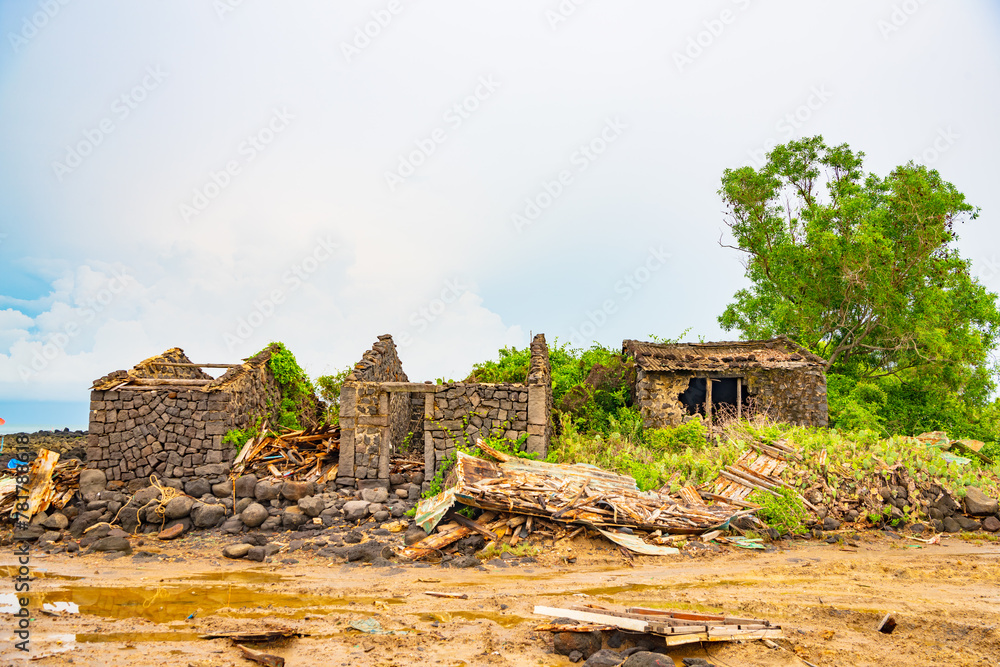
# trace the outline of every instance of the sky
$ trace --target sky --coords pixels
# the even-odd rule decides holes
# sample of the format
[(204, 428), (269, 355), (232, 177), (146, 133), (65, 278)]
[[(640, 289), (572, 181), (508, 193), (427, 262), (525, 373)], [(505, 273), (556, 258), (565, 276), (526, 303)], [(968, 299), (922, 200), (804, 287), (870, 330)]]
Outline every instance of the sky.
[(381, 334), (391, 333), (410, 380), (460, 379), (503, 346), (525, 346), (534, 332), (577, 347), (658, 336), (730, 340), (715, 320), (745, 281), (738, 253), (719, 244), (728, 238), (718, 187), (725, 168), (760, 164), (774, 144), (816, 134), (866, 153), (865, 169), (882, 175), (911, 160), (934, 167), (983, 212), (960, 230), (959, 249), (988, 288), (1000, 290), (1000, 197), (995, 156), (1000, 153), (1000, 4), (983, 0), (706, 1), (584, 0), (285, 2), (258, 0), (2, 0), (0, 8), (0, 408), (1, 433), (40, 428), (86, 428), (91, 381), (176, 346), (197, 363), (235, 363), (275, 340), (284, 341), (312, 377), (353, 365)]

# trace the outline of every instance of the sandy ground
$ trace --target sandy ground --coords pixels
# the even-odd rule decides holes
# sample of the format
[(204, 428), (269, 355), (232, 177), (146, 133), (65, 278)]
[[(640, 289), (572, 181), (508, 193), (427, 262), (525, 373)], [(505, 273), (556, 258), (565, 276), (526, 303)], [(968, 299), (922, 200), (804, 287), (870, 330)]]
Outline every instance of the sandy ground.
[[(250, 665), (228, 639), (198, 639), (204, 633), (289, 628), (308, 635), (256, 647), (286, 659), (286, 665), (384, 666), (397, 665), (570, 665), (568, 659), (553, 652), (551, 634), (532, 630), (542, 619), (532, 614), (534, 605), (556, 606), (587, 601), (709, 611), (766, 618), (782, 626), (786, 638), (777, 651), (758, 642), (698, 644), (673, 650), (671, 657), (706, 657), (719, 666), (804, 665), (798, 656), (817, 665), (963, 665), (1000, 665), (1000, 543), (946, 538), (938, 546), (875, 534), (863, 536), (857, 548), (797, 540), (766, 554), (735, 549), (677, 556), (636, 558), (633, 568), (603, 542), (581, 538), (526, 563), (482, 570), (410, 565), (387, 568), (347, 565), (296, 552), (297, 563), (256, 563), (211, 557), (234, 538), (207, 536), (140, 546), (155, 555), (109, 559), (104, 555), (33, 555), (31, 653), (26, 656), (12, 647), (14, 620), (10, 614), (0, 614), (0, 664), (98, 666), (193, 665), (197, 667)], [(900, 625), (891, 636), (873, 630), (886, 611), (894, 611)], [(79, 613), (43, 614), (38, 608), (43, 603), (75, 602)], [(372, 619), (391, 634), (366, 634), (348, 628), (353, 621)], [(441, 599), (424, 595), (429, 590), (468, 594), (468, 599)], [(8, 546), (0, 560), (8, 566), (15, 561)]]

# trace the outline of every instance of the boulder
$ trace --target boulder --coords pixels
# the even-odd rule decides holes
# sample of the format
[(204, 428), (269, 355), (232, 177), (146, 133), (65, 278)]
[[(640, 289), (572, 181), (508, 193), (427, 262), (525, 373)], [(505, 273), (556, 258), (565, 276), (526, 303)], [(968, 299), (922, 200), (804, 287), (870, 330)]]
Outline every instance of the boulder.
[(982, 523), (982, 529), (989, 532), (996, 532), (1000, 531), (1000, 521), (995, 516), (991, 516), (985, 518)]
[(301, 526), (309, 521), (309, 517), (297, 506), (289, 506), (282, 515), (281, 520), (282, 528), (286, 530), (298, 530)]
[(966, 516), (959, 515), (954, 518), (961, 527), (963, 531), (972, 532), (980, 530), (981, 526), (980, 521)]
[(268, 480), (258, 482), (255, 486), (254, 497), (260, 502), (273, 500), (279, 498), (282, 483)]
[(556, 653), (567, 656), (574, 651), (579, 651), (584, 658), (588, 658), (600, 650), (602, 646), (602, 637), (600, 633), (596, 632), (562, 632), (554, 634), (554, 641), (553, 646)]
[(102, 515), (102, 511), (96, 510), (81, 513), (70, 525), (69, 530), (74, 537), (79, 538), (84, 532), (88, 528), (99, 522)]
[(279, 530), (281, 526), (281, 516), (269, 516), (259, 528), (261, 531), (268, 532), (273, 532)]
[(370, 503), (385, 503), (388, 499), (389, 495), (387, 490), (382, 487), (378, 487), (374, 488), (366, 488), (361, 490), (361, 499)]
[(407, 530), (404, 536), (404, 542), (406, 546), (412, 545), (426, 538), (429, 535), (423, 529), (418, 526), (414, 525)]
[(238, 515), (242, 513), (246, 508), (255, 503), (254, 497), (243, 497), (238, 500), (235, 505), (234, 513)]
[(251, 528), (255, 528), (261, 526), (269, 517), (268, 511), (259, 503), (253, 503), (240, 514), (240, 518), (245, 525)]
[(185, 493), (195, 498), (200, 498), (205, 495), (211, 493), (211, 485), (206, 479), (197, 478), (187, 482), (185, 485)]
[(954, 533), (961, 532), (962, 528), (960, 524), (954, 518), (950, 516), (946, 516), (943, 520), (943, 526), (945, 532)]
[(826, 517), (828, 518), (823, 519), (822, 526), (823, 530), (828, 531), (834, 531), (840, 529), (841, 522), (831, 517)]
[(192, 512), (192, 518), (194, 526), (200, 528), (212, 528), (217, 526), (225, 520), (226, 514), (226, 510), (224, 506), (217, 504), (204, 504), (196, 511)]
[(350, 562), (372, 562), (381, 555), (384, 545), (376, 541), (369, 541), (349, 547), (347, 551), (347, 560)]
[(104, 471), (96, 469), (86, 469), (81, 472), (78, 479), (79, 491), (81, 497), (85, 496), (89, 493), (96, 493), (106, 490), (107, 478)]
[(977, 487), (970, 486), (965, 488), (966, 493), (965, 502), (964, 500), (967, 513), (975, 516), (984, 516), (996, 514), (998, 510), (998, 500), (990, 497), (985, 494)]
[(161, 491), (157, 488), (152, 486), (148, 486), (137, 491), (133, 496), (131, 501), (137, 508), (141, 508), (145, 506), (155, 499), (159, 499), (161, 496)]
[(233, 493), (233, 486), (231, 481), (227, 480), (225, 481), (211, 486), (211, 491), (214, 496), (218, 498), (229, 498)]
[(621, 664), (623, 658), (618, 652), (608, 649), (601, 649), (589, 657), (584, 663), (584, 667), (616, 667)]
[(244, 526), (239, 516), (233, 516), (226, 519), (226, 521), (222, 524), (221, 529), (225, 534), (237, 534), (241, 532)]
[(368, 509), (370, 502), (363, 500), (347, 501), (342, 508), (346, 520), (350, 522), (354, 522), (362, 520), (368, 516)]
[(373, 517), (376, 522), (380, 524), (388, 520), (390, 512), (385, 510), (381, 510), (374, 513)]
[(263, 562), (266, 556), (264, 547), (260, 546), (255, 546), (250, 548), (249, 548), (245, 556), (246, 559), (258, 562)]
[(671, 657), (658, 653), (654, 653), (646, 651), (640, 651), (629, 656), (622, 665), (622, 667), (674, 667), (675, 663)]
[(232, 544), (224, 548), (222, 553), (224, 557), (232, 559), (239, 559), (247, 556), (252, 547), (248, 544)]
[(185, 516), (185, 518), (174, 521), (166, 525), (157, 535), (157, 539), (164, 540), (172, 540), (180, 537), (190, 529), (191, 525), (191, 520)]
[(12, 540), (16, 542), (21, 541), (32, 542), (38, 540), (41, 536), (47, 532), (45, 528), (40, 525), (28, 525), (27, 527), (15, 529), (12, 536)]
[(306, 497), (313, 495), (315, 485), (311, 482), (307, 482), (285, 481), (281, 487), (281, 496), (287, 500), (294, 502)]
[(168, 501), (164, 509), (164, 517), (168, 520), (180, 519), (189, 515), (195, 500), (188, 496), (183, 495), (175, 497)]
[(326, 502), (320, 498), (315, 496), (301, 498), (297, 502), (298, 507), (309, 517), (318, 517), (326, 508)]
[(249, 474), (238, 477), (235, 481), (234, 486), (235, 494), (237, 498), (251, 498), (255, 497), (255, 488), (258, 482), (257, 476), (253, 474)]
[(110, 536), (99, 539), (90, 546), (90, 552), (123, 552), (127, 554), (131, 554), (132, 550), (129, 540), (125, 538), (114, 536)]
[(65, 515), (59, 512), (54, 512), (53, 514), (43, 521), (40, 525), (51, 530), (59, 531), (64, 530), (69, 526), (69, 520)]

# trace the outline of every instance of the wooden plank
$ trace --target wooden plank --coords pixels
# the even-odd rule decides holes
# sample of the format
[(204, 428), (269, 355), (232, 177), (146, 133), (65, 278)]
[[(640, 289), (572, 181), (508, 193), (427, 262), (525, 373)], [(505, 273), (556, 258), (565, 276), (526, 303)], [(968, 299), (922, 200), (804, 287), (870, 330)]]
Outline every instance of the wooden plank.
[(712, 424), (712, 383), (713, 379), (710, 377), (706, 377), (706, 397), (705, 401), (706, 417), (706, 422), (710, 427)]
[(424, 383), (404, 382), (384, 382), (379, 384), (379, 388), (387, 392), (431, 393), (437, 392), (440, 385)]
[(30, 469), (29, 480), (28, 510), (22, 516), (22, 521), (29, 521), (35, 514), (48, 508), (54, 494), (54, 486), (52, 479), (54, 469), (61, 454), (45, 449), (40, 449)]
[(157, 362), (150, 365), (155, 366), (184, 367), (197, 368), (234, 368), (241, 367), (243, 364), (203, 364), (179, 362)]
[(569, 609), (555, 608), (543, 606), (535, 606), (532, 612), (538, 615), (556, 617), (563, 617), (575, 620), (607, 625), (612, 625), (621, 629), (639, 632), (646, 632), (649, 626), (647, 622), (634, 619), (624, 618), (603, 614)]
[(175, 378), (134, 378), (130, 381), (132, 385), (141, 386), (161, 386), (165, 385), (186, 386), (203, 386), (215, 381), (212, 379), (197, 379)]

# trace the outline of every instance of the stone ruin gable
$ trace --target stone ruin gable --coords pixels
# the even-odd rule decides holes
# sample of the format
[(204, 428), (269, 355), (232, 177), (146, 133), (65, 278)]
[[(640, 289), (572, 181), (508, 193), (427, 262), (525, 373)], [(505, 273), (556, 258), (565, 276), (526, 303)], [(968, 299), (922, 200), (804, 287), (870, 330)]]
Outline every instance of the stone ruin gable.
[(550, 415), (552, 410), (551, 371), (544, 335), (538, 334), (532, 342), (527, 384), (444, 383), (439, 384), (409, 382), (403, 371), (390, 336), (382, 336), (345, 381), (340, 403), (341, 453), (338, 483), (342, 485), (383, 486), (387, 485), (390, 456), (400, 449), (409, 434), (411, 446), (423, 447), (426, 479), (431, 477), (443, 461), (454, 455), (458, 442), (496, 434), (512, 439), (528, 434), (527, 450), (545, 457), (552, 432)]
[(413, 417), (410, 393), (405, 391), (385, 391), (382, 383), (408, 383), (408, 378), (404, 372), (391, 335), (379, 335), (377, 342), (366, 352), (345, 380), (341, 391), (340, 412), (340, 458), (338, 481), (345, 485), (353, 484), (357, 480), (388, 480), (390, 454), (403, 443), (413, 421)]
[(149, 484), (150, 474), (174, 488), (185, 488), (195, 480), (205, 480), (212, 484), (224, 481), (235, 452), (232, 445), (222, 443), (223, 435), (230, 429), (250, 426), (280, 401), (280, 390), (268, 366), (271, 350), (267, 349), (238, 365), (231, 365), (223, 376), (214, 380), (197, 367), (166, 366), (162, 363), (191, 363), (181, 349), (173, 348), (160, 355), (145, 360), (129, 371), (116, 371), (96, 381), (92, 387), (87, 456), (87, 467), (103, 470), (109, 479), (121, 481), (135, 488)]
[(537, 453), (543, 458), (547, 455), (554, 429), (551, 416), (554, 408), (551, 367), (549, 352), (544, 334), (537, 334), (533, 338), (530, 348), (531, 355), (527, 380), (529, 398), (527, 451)]
[(623, 341), (623, 353), (636, 359), (637, 371), (634, 393), (645, 427), (654, 428), (677, 425), (690, 413), (678, 397), (688, 388), (691, 378), (739, 378), (741, 395), (750, 399), (753, 409), (766, 412), (775, 420), (805, 425), (826, 426), (828, 422), (825, 370), (825, 361), (785, 337), (768, 340), (664, 345), (631, 340)]

